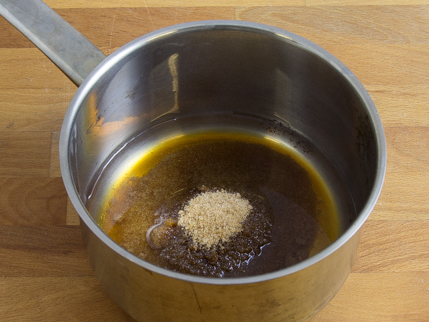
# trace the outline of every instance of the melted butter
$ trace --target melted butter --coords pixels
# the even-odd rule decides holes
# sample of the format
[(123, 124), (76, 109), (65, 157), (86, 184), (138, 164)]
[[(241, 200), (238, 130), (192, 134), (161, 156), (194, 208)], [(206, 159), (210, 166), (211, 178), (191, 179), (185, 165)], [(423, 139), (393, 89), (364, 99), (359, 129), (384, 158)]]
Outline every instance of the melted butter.
[[(189, 134), (168, 139), (145, 151), (141, 158), (119, 177), (106, 196), (99, 224), (108, 233), (111, 238), (131, 252), (144, 259), (167, 268), (172, 268), (158, 259), (159, 254), (150, 249), (144, 237), (146, 232), (153, 224), (159, 210), (174, 212), (195, 194), (195, 189), (202, 185), (215, 189), (220, 188), (239, 192), (248, 197), (251, 202), (258, 203), (260, 198), (264, 200), (264, 205), (260, 211), (272, 220), (272, 243), (264, 248), (261, 256), (256, 256), (251, 264), (262, 268), (247, 268), (243, 275), (252, 275), (275, 270), (292, 265), (324, 249), (340, 236), (340, 220), (332, 194), (315, 167), (301, 154), (292, 148), (278, 141), (265, 137), (236, 132), (224, 133), (211, 132)], [(294, 249), (284, 254), (282, 243), (297, 245), (312, 244), (298, 253)], [(300, 235), (311, 235), (310, 239), (304, 241)], [(293, 256), (285, 261), (277, 256)], [(285, 238), (293, 233), (298, 231), (297, 236)]]

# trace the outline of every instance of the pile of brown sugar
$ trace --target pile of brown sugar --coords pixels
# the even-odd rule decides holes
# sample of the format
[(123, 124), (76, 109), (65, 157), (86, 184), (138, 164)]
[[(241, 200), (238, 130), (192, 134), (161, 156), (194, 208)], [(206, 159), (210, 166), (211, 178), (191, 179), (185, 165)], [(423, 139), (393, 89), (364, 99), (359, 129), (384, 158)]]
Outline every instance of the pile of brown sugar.
[(184, 209), (179, 211), (179, 216), (178, 225), (184, 228), (186, 234), (202, 247), (208, 249), (221, 243), (227, 242), (234, 235), (242, 231), (242, 224), (252, 209), (248, 200), (243, 198), (239, 193), (233, 193), (223, 190), (217, 191), (209, 191), (199, 194), (188, 202)]

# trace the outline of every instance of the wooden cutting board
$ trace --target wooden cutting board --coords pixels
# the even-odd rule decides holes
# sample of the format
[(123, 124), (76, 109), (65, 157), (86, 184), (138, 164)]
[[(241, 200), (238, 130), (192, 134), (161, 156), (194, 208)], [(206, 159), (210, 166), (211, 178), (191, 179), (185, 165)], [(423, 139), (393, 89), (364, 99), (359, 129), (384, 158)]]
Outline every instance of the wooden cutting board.
[[(363, 231), (359, 253), (351, 274), (338, 294), (312, 321), (429, 321), (429, 145), (429, 0), (342, 0), (185, 0), (46, 0), (48, 4), (105, 53), (109, 54), (134, 38), (165, 26), (183, 22), (210, 19), (232, 19), (259, 22), (282, 28), (305, 37), (328, 50), (349, 67), (362, 82), (374, 100), (384, 124), (388, 151), (387, 175), (381, 196)], [(60, 176), (58, 157), (58, 140), (62, 119), (76, 88), (37, 48), (4, 20), (0, 19), (0, 321), (133, 321), (104, 294), (88, 263), (81, 238), (77, 215), (70, 204)]]

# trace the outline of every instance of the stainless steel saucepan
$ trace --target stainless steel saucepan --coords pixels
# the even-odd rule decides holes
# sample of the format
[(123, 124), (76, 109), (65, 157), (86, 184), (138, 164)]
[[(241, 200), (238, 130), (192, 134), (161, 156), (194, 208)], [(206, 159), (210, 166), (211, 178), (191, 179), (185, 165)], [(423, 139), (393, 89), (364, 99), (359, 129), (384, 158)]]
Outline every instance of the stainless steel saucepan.
[[(324, 307), (341, 287), (350, 272), (357, 250), (361, 228), (374, 206), (382, 188), (386, 164), (386, 150), (384, 133), (378, 113), (369, 95), (353, 73), (332, 55), (311, 42), (287, 31), (261, 24), (239, 21), (203, 21), (180, 24), (149, 33), (129, 43), (107, 57), (43, 3), (35, 0), (0, 0), (0, 13), (31, 40), (79, 86), (68, 108), (61, 131), (60, 146), (61, 171), (68, 194), (81, 219), (84, 240), (95, 275), (110, 297), (136, 320), (145, 321), (299, 321), (308, 319)], [(139, 154), (144, 148), (170, 137), (205, 128), (248, 130), (300, 147), (296, 140), (305, 139), (313, 148), (306, 151), (306, 157), (314, 163), (332, 185), (341, 212), (343, 232), (339, 238), (323, 251), (295, 265), (272, 273), (250, 277), (222, 279), (199, 277), (173, 272), (150, 264), (128, 252), (108, 237), (98, 225), (97, 213), (88, 209), (88, 201), (94, 196), (94, 188), (102, 173), (107, 183)]]

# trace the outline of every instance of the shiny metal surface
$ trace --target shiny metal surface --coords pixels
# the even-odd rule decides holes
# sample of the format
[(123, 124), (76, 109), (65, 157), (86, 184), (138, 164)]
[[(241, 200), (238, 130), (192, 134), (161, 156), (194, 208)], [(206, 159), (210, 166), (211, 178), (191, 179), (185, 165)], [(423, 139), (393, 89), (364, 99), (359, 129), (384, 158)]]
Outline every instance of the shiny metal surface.
[[(357, 248), (360, 228), (373, 208), (383, 183), (386, 158), (384, 135), (378, 114), (367, 92), (350, 71), (330, 54), (308, 41), (285, 31), (253, 23), (222, 21), (210, 21), (185, 24), (164, 29), (139, 38), (119, 50), (98, 67), (79, 89), (70, 106), (61, 134), (61, 162), (64, 179), (73, 203), (81, 216), (86, 243), (95, 274), (111, 297), (137, 320), (168, 321), (172, 320), (233, 321), (240, 317), (248, 321), (293, 321), (304, 320), (313, 315), (327, 303), (340, 288), (350, 271)], [(157, 127), (194, 117), (211, 120), (221, 117), (231, 119), (240, 115), (262, 120), (274, 120), (307, 140), (328, 159), (349, 190), (357, 216), (345, 214), (349, 222), (343, 235), (324, 251), (297, 265), (280, 271), (255, 277), (228, 279), (211, 279), (174, 273), (149, 264), (122, 249), (105, 235), (84, 207), (101, 169), (132, 139)], [(242, 127), (246, 129), (248, 124), (243, 120)], [(189, 128), (179, 126), (179, 132)], [(163, 137), (155, 135), (154, 141)]]
[(328, 303), (341, 287), (349, 274), (359, 244), (359, 234), (355, 234), (335, 252), (311, 265), (305, 264), (268, 276), (257, 278), (236, 279), (232, 280), (199, 278), (172, 273), (167, 276), (163, 271), (150, 266), (142, 267), (141, 262), (132, 258), (126, 258), (125, 254), (115, 251), (84, 224), (83, 229), (90, 260), (96, 275), (103, 287), (115, 302), (138, 321), (304, 321), (313, 316)]
[[(94, 272), (103, 287), (118, 305), (139, 321), (301, 321), (313, 316), (336, 294), (348, 276), (358, 247), (360, 229), (375, 205), (383, 184), (386, 162), (385, 139), (380, 119), (372, 101), (362, 85), (348, 69), (332, 55), (309, 41), (291, 33), (272, 27), (248, 22), (226, 21), (204, 21), (173, 26), (143, 36), (123, 47), (104, 60), (84, 81), (71, 102), (63, 123), (60, 141), (60, 160), (63, 179), (70, 198), (80, 216), (85, 243)], [(273, 136), (287, 144), (299, 141), (313, 148), (302, 151), (321, 171), (329, 182), (351, 199), (343, 201), (344, 234), (326, 249), (301, 263), (279, 271), (254, 277), (223, 279), (197, 277), (177, 273), (157, 267), (138, 258), (114, 243), (98, 226), (95, 212), (89, 212), (87, 206), (94, 193), (94, 186), (108, 169), (120, 171), (122, 164), (116, 160), (129, 160), (138, 150), (171, 136), (206, 127), (235, 128)]]

